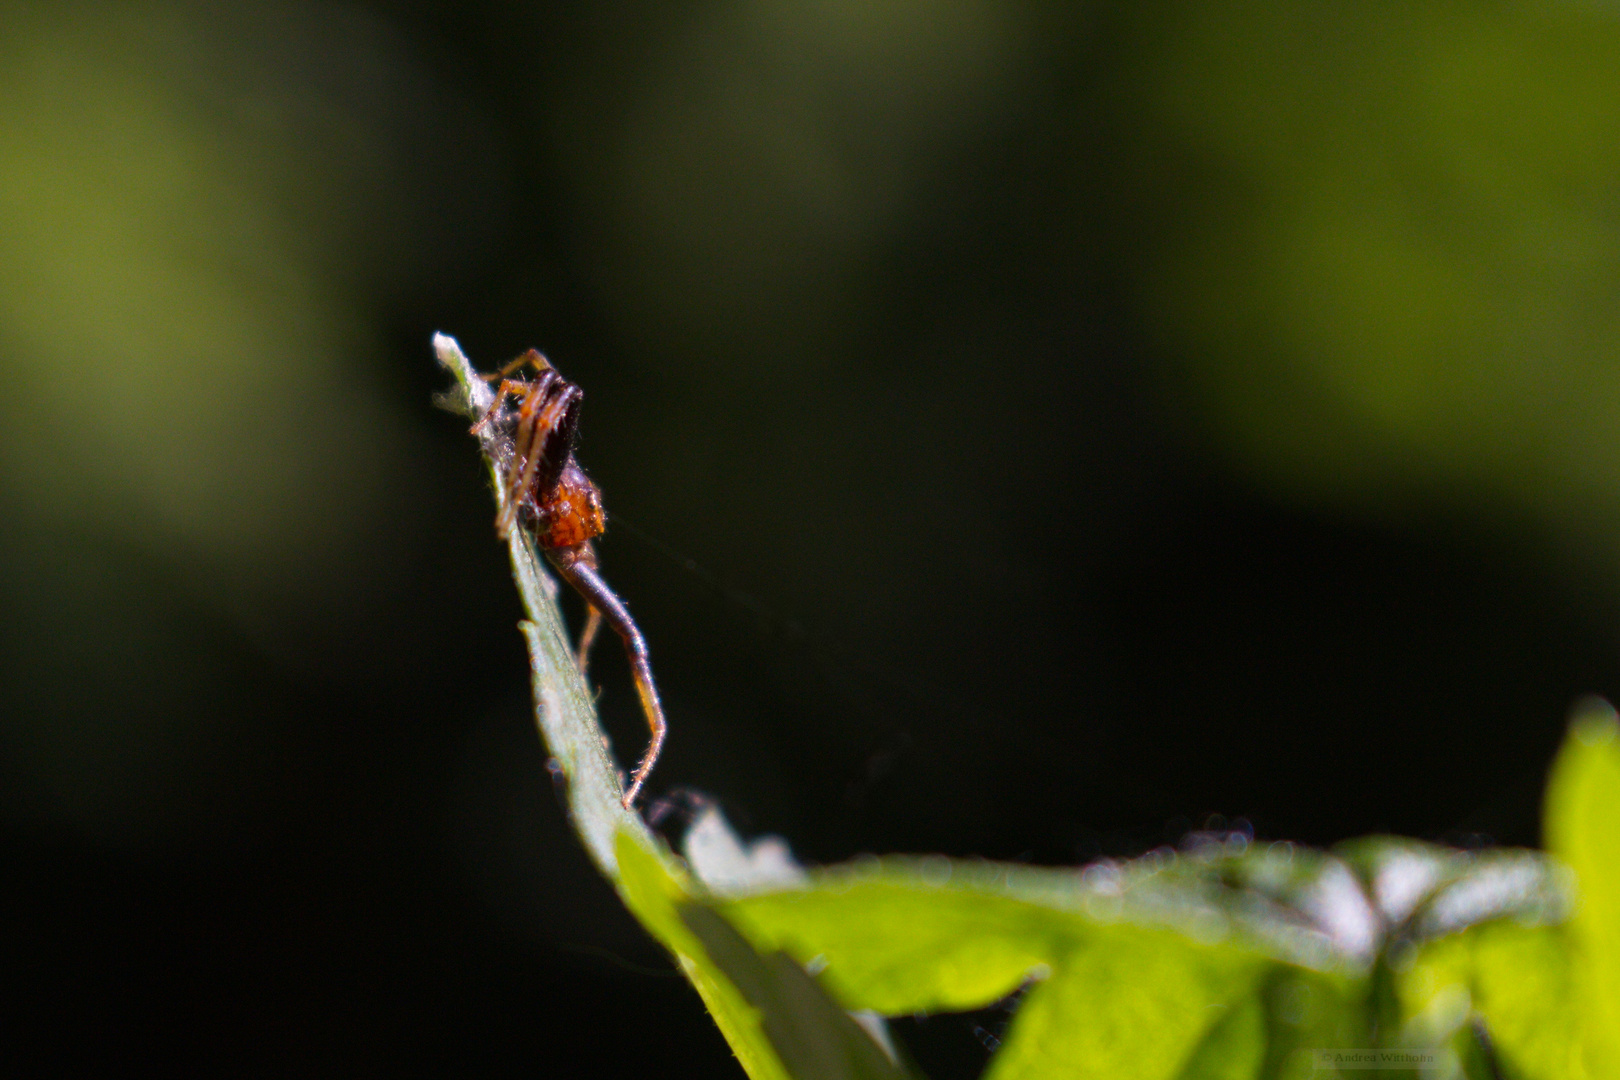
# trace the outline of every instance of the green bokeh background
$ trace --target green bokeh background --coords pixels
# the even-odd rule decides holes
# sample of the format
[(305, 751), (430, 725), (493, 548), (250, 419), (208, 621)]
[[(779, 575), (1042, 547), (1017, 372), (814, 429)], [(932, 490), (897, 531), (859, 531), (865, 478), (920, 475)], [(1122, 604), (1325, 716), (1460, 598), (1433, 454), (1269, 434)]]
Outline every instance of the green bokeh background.
[[(652, 1013), (661, 1039), (693, 1039), (694, 1074), (729, 1066), (691, 999), (567, 948), (659, 963), (593, 880), (551, 808), (525, 713), (521, 641), (472, 441), (432, 407), (431, 331), (451, 332), (484, 367), (538, 345), (589, 395), (581, 454), (617, 514), (748, 594), (741, 612), (616, 526), (602, 550), (609, 576), (644, 622), (675, 725), (661, 780), (736, 800), (742, 827), (781, 830), (816, 858), (895, 848), (1067, 861), (1150, 846), (1218, 812), (1317, 843), (1373, 829), (1534, 841), (1541, 774), (1576, 695), (1620, 691), (1620, 443), (1620, 10), (1610, 5), (735, 2), (582, 8), (508, 3), (0, 4), (0, 789), (18, 970), (37, 980), (39, 1031), (87, 1009), (154, 1057), (381, 1068), (403, 1061), (530, 1061)], [(632, 699), (610, 646), (596, 675), (624, 757), (640, 746)]]

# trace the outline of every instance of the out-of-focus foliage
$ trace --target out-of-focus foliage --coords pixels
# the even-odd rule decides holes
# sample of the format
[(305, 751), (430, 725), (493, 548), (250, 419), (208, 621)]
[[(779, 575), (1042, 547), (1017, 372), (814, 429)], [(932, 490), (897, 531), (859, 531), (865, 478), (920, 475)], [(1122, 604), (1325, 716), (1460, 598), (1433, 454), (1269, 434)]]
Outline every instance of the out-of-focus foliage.
[(23, 689), (0, 731), (0, 750), (10, 767), (5, 801), (24, 815), (59, 819), (94, 836), (142, 845), (220, 828), (267, 750), (250, 746), (242, 705), (228, 706), (216, 656), (183, 629), (187, 602), (294, 664), (345, 639), (348, 628), (330, 613), (386, 587), (374, 545), (413, 441), (378, 380), (379, 338), (366, 308), (437, 278), (441, 259), (478, 242), (452, 206), (430, 209), (449, 181), (448, 162), (421, 161), (409, 146), (418, 133), (438, 130), (448, 150), (475, 142), (477, 127), (428, 80), (392, 30), (357, 10), (284, 3), (236, 6), (9, 2), (0, 3), (0, 412), (0, 511), (9, 630), (6, 683)]
[(1526, 979), (1541, 977), (1555, 986), (1564, 982), (1570, 1011), (1566, 1023), (1579, 1035), (1569, 1045), (1578, 1049), (1568, 1075), (1578, 1075), (1577, 1067), (1592, 1077), (1620, 1077), (1620, 728), (1612, 706), (1594, 699), (1577, 715), (1569, 738), (1553, 770), (1547, 795), (1546, 824), (1548, 849), (1569, 863), (1579, 879), (1581, 904), (1568, 931), (1570, 975), (1549, 967), (1545, 976), (1528, 965), (1521, 970)]
[(1377, 513), (1400, 513), (1435, 495), (1493, 505), (1614, 553), (1605, 535), (1620, 514), (1620, 451), (1612, 434), (1620, 406), (1620, 102), (1620, 15), (1611, 5), (1568, 3), (1492, 5), (1436, 3), (1181, 5), (1166, 24), (1142, 86), (1150, 97), (1131, 166), (1148, 235), (1141, 250), (1139, 294), (1160, 340), (1184, 359), (1196, 385), (1196, 408), (1236, 462), (1265, 483), (1314, 504), (1335, 503)]
[[(1500, 919), (1436, 940), (1404, 958), (1395, 981), (1399, 1007), (1400, 1038), (1409, 1044), (1431, 1045), (1450, 1036), (1463, 1059), (1478, 1051), (1471, 1023), (1481, 1023), (1508, 1075), (1552, 1078), (1582, 1075), (1579, 1032), (1585, 1005), (1577, 999), (1572, 978), (1573, 963), (1567, 927), (1526, 926), (1512, 919)], [(1603, 1068), (1584, 1075), (1610, 1075)]]
[[(569, 151), (566, 167), (578, 178), (596, 285), (620, 320), (693, 345), (692, 363), (752, 366), (785, 360), (832, 365), (829, 341), (843, 341), (872, 281), (871, 257), (903, 229), (917, 199), (947, 158), (1017, 109), (1021, 92), (1039, 72), (1035, 21), (1022, 5), (986, 0), (868, 4), (838, 0), (799, 3), (747, 0), (734, 4), (695, 6), (670, 19), (658, 53), (633, 64), (634, 96), (613, 92), (624, 71), (610, 63), (584, 72), (542, 105)], [(602, 59), (623, 60), (611, 35), (602, 42)]]
[[(1594, 4), (1056, 5), (1011, 2), (650, 4), (564, 13), (545, 5), (479, 6), (463, 36), (442, 42), (389, 4), (6, 3), (0, 4), (0, 365), (0, 483), (17, 643), (4, 661), (32, 686), (4, 737), (11, 800), (93, 832), (159, 835), (202, 823), (187, 792), (231, 774), (219, 671), (185, 642), (177, 595), (278, 659), (332, 650), (388, 582), (367, 541), (413, 514), (413, 431), (386, 390), (390, 305), (444, 283), (495, 293), (481, 313), (526, 346), (571, 337), (625, 385), (655, 374), (637, 444), (622, 443), (647, 513), (677, 515), (755, 581), (794, 563), (783, 606), (821, 595), (860, 615), (881, 582), (890, 622), (936, 598), (946, 558), (918, 552), (901, 524), (942, 519), (968, 490), (1060, 518), (1070, 495), (1132, 483), (1138, 452), (1087, 457), (1093, 418), (1076, 404), (1119, 360), (1092, 342), (1094, 325), (1152, 346), (1147, 369), (1244, 476), (1302, 502), (1394, 516), (1437, 499), (1524, 521), (1608, 558), (1620, 470), (1607, 430), (1620, 399), (1616, 336), (1620, 32), (1613, 9)], [(842, 422), (780, 424), (781, 458), (747, 455), (748, 417), (802, 415)], [(512, 231), (508, 186), (521, 176), (530, 219), (496, 271), (490, 234)], [(779, 550), (732, 540), (739, 504), (782, 537)], [(1006, 527), (1007, 565), (1035, 567), (1048, 539)], [(135, 564), (86, 568), (108, 538)], [(862, 521), (862, 544), (828, 550), (850, 520)], [(966, 585), (987, 602), (1010, 592), (987, 578)], [(96, 622), (141, 632), (96, 641)], [(780, 459), (818, 462), (785, 481)]]
[(1577, 711), (1549, 781), (1546, 811), (1546, 847), (1573, 872), (1578, 899), (1571, 919), (1554, 926), (1505, 911), (1468, 927), (1464, 911), (1491, 890), (1500, 897), (1532, 895), (1537, 886), (1524, 867), (1503, 866), (1476, 879), (1474, 887), (1452, 888), (1419, 905), (1417, 921), (1435, 925), (1454, 920), (1457, 931), (1395, 950), (1392, 968), (1396, 1017), (1401, 1037), (1416, 1043), (1449, 1037), (1464, 1065), (1480, 1050), (1470, 1024), (1487, 1033), (1501, 1075), (1532, 1077), (1620, 1077), (1620, 896), (1616, 875), (1620, 852), (1620, 725), (1610, 704), (1590, 698)]
[[(7, 378), (0, 483), (32, 515), (89, 522), (114, 520), (120, 529), (186, 554), (198, 569), (262, 602), (272, 582), (333, 568), (372, 513), (387, 456), (400, 451), (399, 436), (357, 358), (376, 348), (353, 305), (399, 278), (407, 243), (396, 234), (406, 197), (391, 175), (406, 164), (399, 136), (409, 110), (427, 107), (385, 28), (360, 17), (271, 4), (242, 16), (205, 18), (184, 8), (69, 4), (5, 6), (0, 75), (0, 238), (7, 264), (0, 319)], [(371, 67), (391, 74), (383, 85), (349, 71)]]

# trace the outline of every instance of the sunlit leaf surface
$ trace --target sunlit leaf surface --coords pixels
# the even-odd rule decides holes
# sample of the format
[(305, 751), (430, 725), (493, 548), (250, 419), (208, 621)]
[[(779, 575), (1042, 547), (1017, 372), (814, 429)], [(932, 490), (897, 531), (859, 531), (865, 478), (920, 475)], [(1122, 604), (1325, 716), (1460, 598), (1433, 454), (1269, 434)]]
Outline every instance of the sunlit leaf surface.
[(1581, 1066), (1593, 1077), (1620, 1076), (1620, 730), (1613, 707), (1594, 698), (1579, 712), (1551, 775), (1545, 812), (1547, 848), (1568, 862), (1579, 880), (1579, 906), (1571, 928), (1573, 980), (1572, 1009), (1581, 1035)]

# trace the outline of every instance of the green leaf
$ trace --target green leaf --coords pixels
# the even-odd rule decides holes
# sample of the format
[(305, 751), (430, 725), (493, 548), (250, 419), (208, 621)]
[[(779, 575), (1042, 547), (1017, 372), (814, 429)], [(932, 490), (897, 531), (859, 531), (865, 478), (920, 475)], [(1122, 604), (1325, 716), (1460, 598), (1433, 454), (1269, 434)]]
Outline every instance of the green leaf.
[(1398, 967), (1397, 992), (1401, 1000), (1405, 1040), (1414, 1045), (1437, 1045), (1449, 1041), (1461, 1057), (1477, 1039), (1471, 1021), (1482, 1020), (1497, 1057), (1510, 1076), (1550, 1080), (1579, 1074), (1577, 1043), (1580, 1004), (1575, 995), (1567, 926), (1527, 925), (1515, 919), (1499, 919), (1430, 941)]
[(701, 941), (707, 953), (753, 1009), (766, 1036), (793, 1076), (856, 1080), (903, 1080), (907, 1075), (848, 1014), (835, 1006), (798, 964), (781, 951), (762, 956), (719, 914), (703, 904), (687, 903), (678, 912), (690, 931)]
[[(1062, 1075), (1158, 1077), (1260, 1075), (1270, 1045), (1358, 1045), (1366, 1030), (1353, 1007), (1356, 979), (1366, 968), (1327, 934), (1253, 892), (1227, 883), (1241, 858), (1191, 853), (1076, 871), (1038, 869), (938, 858), (868, 860), (813, 872), (804, 887), (735, 898), (722, 908), (760, 949), (781, 948), (808, 965), (840, 1005), (892, 1015), (983, 1007), (1026, 987), (1011, 1028), (987, 1075), (994, 1080)], [(1329, 873), (1304, 878), (1317, 885), (1345, 871), (1339, 862), (1317, 854), (1310, 862)], [(1283, 868), (1268, 852), (1246, 860), (1255, 873)], [(1302, 966), (1306, 958), (1324, 965), (1321, 971)]]
[[(1077, 870), (1051, 870), (929, 857), (871, 859), (811, 872), (803, 885), (735, 897), (722, 908), (760, 949), (784, 949), (811, 968), (839, 1004), (891, 1015), (982, 1007), (1028, 987), (988, 1076), (1285, 1076), (1310, 1074), (1318, 1049), (1404, 1048), (1441, 1052), (1440, 1061), (1478, 1059), (1473, 1023), (1500, 1040), (1499, 1056), (1538, 1077), (1559, 1046), (1561, 927), (1569, 895), (1563, 874), (1532, 851), (1463, 852), (1396, 838), (1372, 838), (1344, 846), (1342, 857), (1281, 844), (1256, 850), (1218, 845)], [(1446, 986), (1466, 981), (1464, 996)], [(1522, 980), (1514, 972), (1538, 964)]]
[(692, 983), (749, 1076), (759, 1080), (784, 1080), (798, 1075), (789, 1072), (762, 1027), (760, 1016), (724, 972), (710, 960), (704, 947), (680, 916), (680, 909), (693, 900), (667, 855), (645, 848), (628, 832), (616, 836), (615, 850), (619, 872), (613, 879), (628, 908), (655, 939), (671, 951), (683, 973)]
[(1060, 1076), (1166, 1078), (1182, 1076), (1201, 1055), (1206, 1065), (1218, 1062), (1210, 1053), (1212, 1041), (1226, 1059), (1258, 1061), (1263, 1043), (1257, 1024), (1228, 1024), (1231, 1012), (1250, 1013), (1263, 963), (1237, 949), (1199, 944), (1171, 931), (1119, 925), (1052, 957), (1051, 975), (1028, 993), (988, 1074), (991, 1080)]
[[(823, 972), (821, 979), (848, 1008), (868, 1008), (888, 1015), (982, 1007), (1016, 990), (1026, 979), (1046, 977), (1081, 950), (1116, 941), (1122, 949), (1167, 935), (1197, 955), (1211, 948), (1248, 960), (1270, 959), (1335, 972), (1358, 972), (1367, 967), (1354, 942), (1342, 942), (1303, 913), (1232, 882), (1240, 867), (1277, 866), (1270, 852), (1240, 858), (1186, 853), (1171, 857), (1154, 856), (1129, 864), (1099, 864), (1080, 870), (1056, 870), (933, 857), (869, 859), (811, 872), (806, 886), (737, 897), (722, 907), (760, 948), (782, 948)], [(1326, 855), (1289, 853), (1289, 860), (1318, 867), (1301, 879), (1302, 895), (1338, 879), (1357, 905), (1366, 906), (1344, 866)]]
[(1259, 995), (1250, 995), (1226, 1005), (1222, 1014), (1206, 1032), (1180, 1073), (1181, 1080), (1246, 1080), (1261, 1075), (1266, 1055), (1267, 1017)]
[(1545, 808), (1546, 846), (1573, 869), (1579, 882), (1579, 906), (1570, 927), (1574, 957), (1575, 1009), (1580, 1025), (1581, 1064), (1590, 1077), (1620, 1077), (1620, 728), (1612, 705), (1591, 698), (1579, 708), (1552, 771)]
[(869, 1009), (885, 1015), (975, 1009), (1006, 997), (1064, 948), (1071, 926), (1038, 907), (1009, 898), (963, 890), (940, 890), (908, 881), (899, 873), (868, 881), (849, 880), (835, 873), (821, 873), (813, 887), (758, 896), (726, 904), (723, 910), (748, 932), (758, 948), (784, 949), (821, 973), (822, 980), (847, 1008)]

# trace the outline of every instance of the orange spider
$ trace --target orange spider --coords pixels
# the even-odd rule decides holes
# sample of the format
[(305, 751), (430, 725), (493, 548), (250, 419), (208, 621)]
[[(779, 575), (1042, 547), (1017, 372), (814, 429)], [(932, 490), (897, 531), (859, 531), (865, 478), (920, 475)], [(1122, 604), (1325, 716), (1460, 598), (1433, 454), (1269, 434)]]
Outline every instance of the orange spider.
[[(598, 563), (590, 541), (606, 529), (600, 492), (575, 461), (574, 452), (582, 390), (562, 378), (539, 351), (532, 349), (487, 379), (499, 382), (495, 400), (472, 430), (475, 434), (494, 421), (508, 426), (513, 452), (505, 471), (506, 495), (496, 521), (497, 533), (505, 540), (520, 517), (533, 528), (536, 541), (554, 568), (586, 601), (588, 613), (576, 656), (581, 674), (586, 668), (588, 653), (604, 618), (623, 640), (652, 738), (621, 802), (629, 810), (659, 756), (666, 733), (666, 723), (649, 664), (646, 642), (624, 605), (598, 574)], [(525, 364), (538, 371), (532, 380), (506, 378)], [(509, 397), (518, 399), (515, 414), (502, 409)]]

